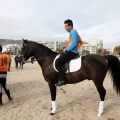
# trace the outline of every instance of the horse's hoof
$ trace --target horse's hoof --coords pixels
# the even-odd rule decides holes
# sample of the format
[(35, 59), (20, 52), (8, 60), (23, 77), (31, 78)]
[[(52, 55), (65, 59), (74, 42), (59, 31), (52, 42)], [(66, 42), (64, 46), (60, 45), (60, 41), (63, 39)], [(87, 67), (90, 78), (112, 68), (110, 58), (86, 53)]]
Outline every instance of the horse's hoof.
[(54, 115), (56, 113), (51, 113), (51, 115)]
[(101, 115), (102, 114), (98, 113), (97, 116), (100, 117)]

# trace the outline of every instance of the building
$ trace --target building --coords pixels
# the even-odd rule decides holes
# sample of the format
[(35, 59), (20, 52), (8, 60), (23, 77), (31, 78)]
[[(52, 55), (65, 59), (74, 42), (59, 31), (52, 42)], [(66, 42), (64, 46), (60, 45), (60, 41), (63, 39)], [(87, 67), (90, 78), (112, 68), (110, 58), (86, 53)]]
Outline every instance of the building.
[(99, 39), (91, 39), (87, 41), (89, 44), (85, 44), (81, 47), (79, 51), (81, 55), (83, 50), (84, 51), (85, 49), (85, 51), (89, 51), (91, 55), (92, 54), (96, 54), (98, 50), (99, 49), (103, 50), (103, 40)]
[(62, 49), (64, 46), (67, 46), (67, 41), (65, 40), (60, 40), (58, 41), (35, 41), (38, 43), (42, 44), (46, 46), (52, 50), (54, 51), (58, 48)]
[(18, 53), (21, 49), (21, 45), (17, 44), (6, 44), (8, 45), (3, 45), (3, 49), (2, 52), (12, 52), (14, 54), (18, 54)]
[[(42, 40), (44, 41), (34, 41), (41, 44), (42, 44), (46, 46), (52, 50), (54, 51), (58, 48), (62, 49), (64, 46), (67, 46), (67, 41), (66, 40), (52, 41), (48, 41)], [(18, 54), (19, 52), (20, 51), (21, 51), (22, 44), (6, 44), (8, 45), (3, 45), (3, 52), (12, 52), (14, 54)]]

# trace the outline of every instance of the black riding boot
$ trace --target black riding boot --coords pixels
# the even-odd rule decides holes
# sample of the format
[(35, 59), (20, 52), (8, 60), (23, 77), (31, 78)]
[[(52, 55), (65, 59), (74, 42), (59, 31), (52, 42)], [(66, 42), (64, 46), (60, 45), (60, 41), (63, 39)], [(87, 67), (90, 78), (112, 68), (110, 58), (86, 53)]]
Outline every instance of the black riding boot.
[(59, 86), (66, 85), (67, 84), (67, 80), (65, 71), (63, 67), (59, 67), (61, 68), (58, 68), (59, 73), (58, 74), (58, 83), (54, 86)]
[(0, 106), (2, 106), (3, 105), (2, 100), (2, 93), (0, 93)]

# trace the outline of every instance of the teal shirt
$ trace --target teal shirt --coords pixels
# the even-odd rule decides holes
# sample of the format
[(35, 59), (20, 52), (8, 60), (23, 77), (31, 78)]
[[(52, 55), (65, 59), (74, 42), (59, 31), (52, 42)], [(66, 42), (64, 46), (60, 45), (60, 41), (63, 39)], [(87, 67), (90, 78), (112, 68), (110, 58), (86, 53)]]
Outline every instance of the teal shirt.
[(72, 41), (71, 45), (67, 47), (67, 49), (65, 50), (78, 54), (78, 50), (77, 47), (79, 43), (79, 36), (77, 31), (72, 28), (68, 31), (70, 33), (70, 37)]

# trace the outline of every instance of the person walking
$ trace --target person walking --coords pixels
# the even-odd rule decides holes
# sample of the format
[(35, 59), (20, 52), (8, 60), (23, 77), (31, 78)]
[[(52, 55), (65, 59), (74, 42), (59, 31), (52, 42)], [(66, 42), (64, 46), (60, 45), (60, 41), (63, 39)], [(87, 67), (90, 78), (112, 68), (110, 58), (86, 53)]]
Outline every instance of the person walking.
[(2, 100), (2, 86), (4, 88), (5, 92), (8, 97), (8, 98), (11, 102), (13, 99), (10, 94), (10, 90), (8, 89), (7, 80), (7, 73), (9, 66), (9, 56), (6, 54), (2, 54), (2, 47), (0, 44), (0, 106), (3, 105)]
[(19, 58), (18, 54), (17, 54), (14, 59), (15, 61), (15, 67), (18, 68), (18, 64)]

